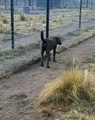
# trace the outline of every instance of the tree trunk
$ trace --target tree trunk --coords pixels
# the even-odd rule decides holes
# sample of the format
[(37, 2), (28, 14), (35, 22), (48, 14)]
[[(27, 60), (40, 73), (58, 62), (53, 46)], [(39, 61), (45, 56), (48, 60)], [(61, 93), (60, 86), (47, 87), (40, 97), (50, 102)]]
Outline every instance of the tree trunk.
[(86, 2), (86, 8), (88, 8), (88, 0)]
[(51, 0), (50, 5), (51, 10), (53, 7), (53, 5), (52, 0)]
[(24, 0), (24, 6), (28, 5), (26, 4), (26, 0)]
[(34, 3), (34, 0), (31, 1), (32, 11), (34, 9), (33, 7)]
[(69, 1), (65, 0), (65, 4), (64, 8), (67, 8), (67, 2)]
[(0, 7), (1, 5), (1, 0), (0, 1)]
[(93, 7), (93, 0), (91, 0), (91, 10)]
[(18, 6), (18, 1), (16, 0), (16, 6)]
[(28, 0), (28, 6), (31, 6), (32, 2), (31, 0)]
[(5, 7), (5, 11), (7, 6), (6, 3), (7, 5), (7, 0), (4, 1)]

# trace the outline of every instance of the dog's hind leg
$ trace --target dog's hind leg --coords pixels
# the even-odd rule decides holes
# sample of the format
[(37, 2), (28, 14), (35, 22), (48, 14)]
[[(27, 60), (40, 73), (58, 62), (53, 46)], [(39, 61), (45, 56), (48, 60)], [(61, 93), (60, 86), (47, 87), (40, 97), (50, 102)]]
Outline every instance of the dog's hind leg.
[(50, 50), (46, 50), (47, 58), (47, 68), (49, 68), (49, 64), (50, 56)]
[(57, 49), (53, 49), (53, 61), (56, 62), (55, 58), (56, 50)]
[(51, 61), (51, 58), (49, 54), (49, 61)]
[(44, 50), (42, 48), (41, 50), (41, 66), (44, 66), (43, 61)]

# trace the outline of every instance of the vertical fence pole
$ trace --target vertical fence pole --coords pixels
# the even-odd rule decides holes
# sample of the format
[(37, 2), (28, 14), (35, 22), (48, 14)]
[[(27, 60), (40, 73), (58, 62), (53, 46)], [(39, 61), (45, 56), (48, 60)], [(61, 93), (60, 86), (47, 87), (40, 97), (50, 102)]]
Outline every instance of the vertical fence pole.
[(11, 48), (14, 49), (14, 0), (11, 0)]
[(49, 8), (50, 0), (47, 0), (46, 13), (46, 38), (50, 37), (49, 36)]
[(81, 29), (81, 19), (82, 7), (82, 0), (80, 0), (80, 6), (79, 19), (79, 29)]

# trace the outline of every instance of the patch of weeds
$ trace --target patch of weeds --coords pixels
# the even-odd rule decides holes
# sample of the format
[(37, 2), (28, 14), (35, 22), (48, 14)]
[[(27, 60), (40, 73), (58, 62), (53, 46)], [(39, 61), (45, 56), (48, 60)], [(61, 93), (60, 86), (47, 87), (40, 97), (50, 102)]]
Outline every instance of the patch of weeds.
[(0, 18), (2, 23), (4, 24), (8, 24), (8, 19), (5, 14), (0, 14)]
[(0, 34), (1, 34), (5, 32), (5, 26), (1, 21), (0, 26)]
[(0, 70), (0, 79), (4, 77), (6, 77), (12, 74), (11, 70), (7, 68), (8, 69), (4, 68), (6, 69)]
[(17, 49), (20, 50), (26, 49), (22, 46), (18, 46)]
[(20, 13), (19, 17), (20, 21), (26, 21), (26, 15), (24, 13)]
[(4, 17), (3, 16), (2, 21), (4, 24), (8, 24), (8, 21), (6, 17)]
[(54, 105), (57, 104), (61, 104), (65, 103), (66, 104), (70, 104), (76, 101), (80, 101), (80, 100), (88, 102), (89, 101), (90, 103), (91, 99), (93, 102), (95, 99), (95, 79), (93, 75), (93, 72), (85, 71), (74, 69), (66, 72), (62, 75), (52, 82), (47, 84), (45, 87), (42, 91), (39, 97), (39, 100), (40, 104), (43, 103), (49, 104), (50, 103), (54, 103)]
[(10, 53), (6, 52), (1, 52), (0, 55), (0, 61), (3, 62), (8, 59), (12, 59), (12, 55)]
[(45, 16), (41, 16), (38, 18), (41, 23), (44, 24), (45, 24)]
[(79, 36), (80, 35), (80, 31), (76, 31), (74, 32), (68, 32), (68, 35), (75, 36)]

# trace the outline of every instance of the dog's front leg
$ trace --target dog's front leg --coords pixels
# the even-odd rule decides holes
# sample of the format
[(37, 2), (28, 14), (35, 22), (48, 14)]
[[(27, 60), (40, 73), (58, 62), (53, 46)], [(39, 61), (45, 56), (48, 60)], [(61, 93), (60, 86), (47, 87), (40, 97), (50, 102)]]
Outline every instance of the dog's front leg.
[(53, 49), (53, 61), (56, 62), (55, 58), (56, 50), (57, 49)]
[(46, 51), (47, 57), (47, 68), (49, 68), (49, 64), (50, 56), (50, 50), (48, 50)]

